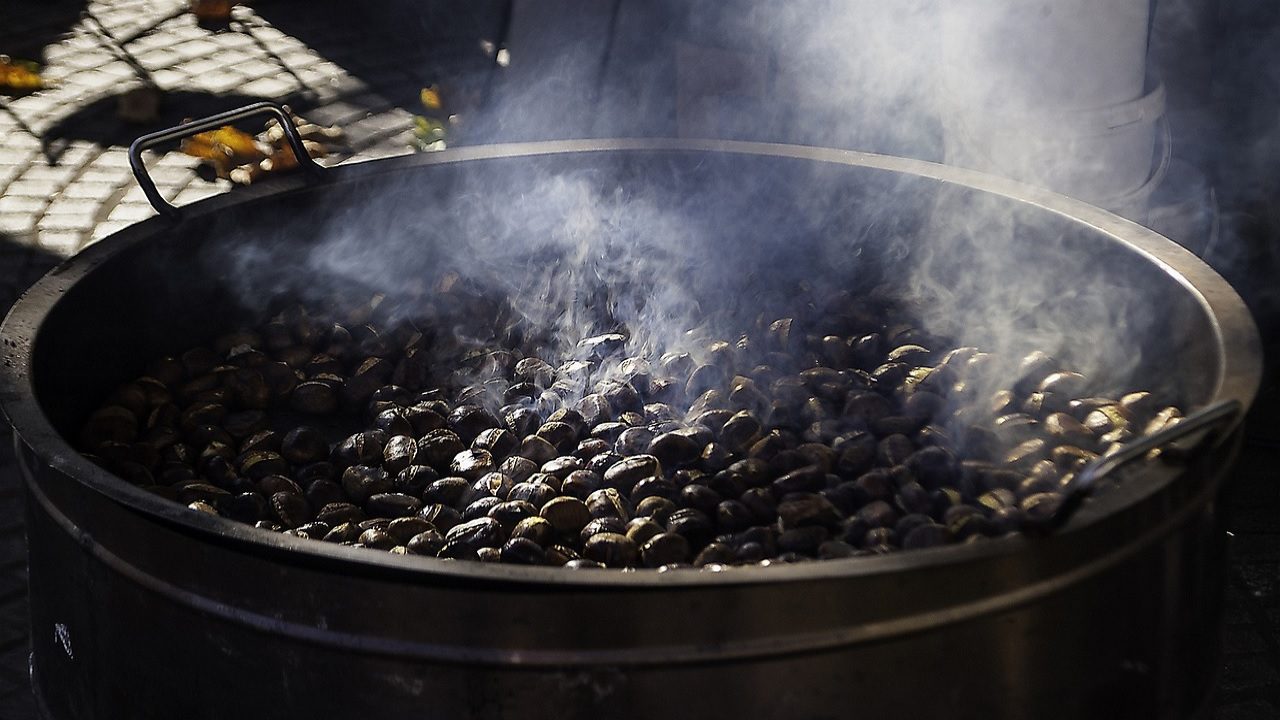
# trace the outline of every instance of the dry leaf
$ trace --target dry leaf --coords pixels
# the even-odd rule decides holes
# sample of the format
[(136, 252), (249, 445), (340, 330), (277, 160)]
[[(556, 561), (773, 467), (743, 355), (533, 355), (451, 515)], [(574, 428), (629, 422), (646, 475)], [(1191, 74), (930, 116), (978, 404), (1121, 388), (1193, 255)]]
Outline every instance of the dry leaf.
[(420, 101), (427, 110), (433, 111), (440, 110), (443, 106), (438, 86), (432, 85), (421, 89), (420, 94)]
[(181, 152), (210, 162), (219, 177), (227, 178), (235, 167), (258, 163), (267, 156), (254, 137), (231, 126), (224, 126), (215, 130), (199, 133), (182, 141)]
[(32, 62), (13, 59), (6, 55), (0, 55), (0, 90), (26, 93), (44, 88), (43, 80), (38, 70), (38, 65)]
[[(288, 171), (298, 167), (298, 163), (278, 121), (272, 119), (265, 124), (262, 132), (255, 136), (230, 126), (224, 126), (215, 130), (195, 134), (182, 142), (181, 148), (184, 153), (204, 160), (212, 166), (218, 177), (226, 178), (238, 185), (250, 185), (271, 174)], [(303, 137), (303, 147), (311, 158), (322, 158), (328, 154), (328, 147), (317, 140), (329, 140), (341, 143), (343, 135), (340, 129), (323, 127), (310, 123), (300, 116), (289, 113)]]

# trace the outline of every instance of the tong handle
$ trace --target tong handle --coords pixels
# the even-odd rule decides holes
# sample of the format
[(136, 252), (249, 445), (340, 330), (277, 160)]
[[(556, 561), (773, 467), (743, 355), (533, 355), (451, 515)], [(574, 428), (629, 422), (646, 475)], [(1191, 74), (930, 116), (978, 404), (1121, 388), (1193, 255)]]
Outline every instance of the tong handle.
[(314, 177), (319, 177), (325, 169), (314, 161), (306, 150), (301, 136), (292, 119), (282, 106), (274, 102), (264, 101), (213, 115), (139, 137), (129, 147), (129, 160), (132, 172), (152, 206), (162, 215), (178, 221), (181, 217), (180, 209), (167, 201), (161, 196), (142, 161), (142, 151), (158, 144), (184, 138), (202, 132), (215, 129), (255, 115), (264, 114), (274, 115), (281, 124), (286, 138), (300, 167)]
[(1112, 473), (1155, 450), (1202, 431), (1224, 430), (1220, 435), (1210, 435), (1203, 440), (1202, 444), (1217, 441), (1241, 414), (1241, 404), (1235, 400), (1223, 400), (1199, 409), (1173, 424), (1124, 444), (1118, 451), (1097, 457), (1075, 475), (1065, 490), (1063, 500), (1053, 514), (1037, 525), (1039, 530), (1051, 530), (1060, 527), (1080, 505), (1097, 483)]

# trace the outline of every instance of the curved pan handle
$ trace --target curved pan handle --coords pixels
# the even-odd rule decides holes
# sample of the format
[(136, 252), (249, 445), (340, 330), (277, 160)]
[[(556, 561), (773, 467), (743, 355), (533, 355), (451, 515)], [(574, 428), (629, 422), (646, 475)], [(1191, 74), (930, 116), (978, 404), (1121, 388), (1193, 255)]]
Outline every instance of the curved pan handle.
[(1054, 513), (1042, 520), (1030, 521), (1024, 529), (1046, 533), (1062, 526), (1086, 498), (1097, 483), (1113, 472), (1146, 455), (1151, 451), (1165, 446), (1199, 432), (1224, 431), (1204, 437), (1198, 445), (1217, 442), (1234, 423), (1241, 413), (1241, 404), (1234, 400), (1225, 400), (1204, 407), (1186, 416), (1177, 423), (1124, 444), (1118, 451), (1097, 457), (1076, 474), (1065, 489), (1063, 499)]
[(133, 174), (151, 204), (160, 214), (175, 220), (180, 219), (181, 211), (162, 197), (148, 173), (141, 157), (142, 151), (158, 144), (184, 138), (202, 132), (215, 129), (251, 116), (262, 114), (274, 115), (280, 123), (299, 166), (314, 177), (319, 177), (325, 169), (315, 162), (306, 151), (303, 140), (292, 119), (281, 105), (267, 101), (263, 101), (139, 137), (129, 147), (129, 161)]

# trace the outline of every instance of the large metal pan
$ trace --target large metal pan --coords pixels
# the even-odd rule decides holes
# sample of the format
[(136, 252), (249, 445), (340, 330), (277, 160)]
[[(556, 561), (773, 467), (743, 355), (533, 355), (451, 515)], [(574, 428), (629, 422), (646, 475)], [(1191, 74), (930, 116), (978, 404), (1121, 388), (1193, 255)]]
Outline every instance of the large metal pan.
[[(576, 572), (398, 557), (288, 537), (187, 510), (123, 482), (78, 454), (68, 439), (113, 384), (138, 373), (147, 359), (204, 339), (243, 312), (241, 272), (226, 264), (242, 246), (302, 250), (342, 210), (412, 185), (417, 201), (393, 201), (385, 228), (403, 226), (433, 207), (438, 221), (482, 187), (501, 205), (541, 178), (569, 173), (606, 189), (642, 187), (704, 209), (710, 227), (745, 212), (764, 218), (707, 251), (770, 258), (781, 232), (815, 239), (870, 218), (875, 224), (846, 237), (896, 236), (892, 251), (864, 248), (867, 267), (911, 263), (921, 218), (944, 196), (996, 206), (1030, 229), (1014, 254), (1052, 290), (1053, 277), (1076, 271), (1141, 293), (1158, 312), (1158, 327), (1115, 342), (1152, 352), (1134, 371), (1176, 392), (1187, 408), (1228, 400), (1247, 408), (1260, 380), (1260, 356), (1255, 328), (1238, 296), (1198, 258), (1145, 228), (1073, 200), (991, 177), (920, 161), (807, 147), (692, 140), (594, 140), (469, 148), (337, 167), (214, 198), (127, 227), (55, 269), (28, 292), (5, 320), (0, 402), (14, 427), (28, 494), (34, 687), (49, 717), (64, 718), (428, 717), (433, 718), (781, 718), (894, 717), (1005, 718), (1188, 717), (1202, 707), (1214, 680), (1223, 586), (1223, 532), (1218, 497), (1240, 442), (1238, 426), (1178, 464), (1153, 463), (1084, 507), (1054, 533), (875, 557), (723, 572)], [(1048, 257), (1044, 236), (1070, 251), (1074, 269)], [(787, 223), (800, 206), (826, 210), (816, 221)], [(467, 237), (426, 237), (423, 244), (466, 243)], [(259, 285), (288, 268), (270, 267), (254, 278)]]

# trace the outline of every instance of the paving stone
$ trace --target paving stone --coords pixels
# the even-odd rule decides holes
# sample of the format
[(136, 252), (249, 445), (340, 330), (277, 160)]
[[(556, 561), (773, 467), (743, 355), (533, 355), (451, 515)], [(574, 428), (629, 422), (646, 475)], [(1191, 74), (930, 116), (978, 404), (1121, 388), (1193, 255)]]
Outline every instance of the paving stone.
[(163, 168), (172, 169), (192, 169), (198, 164), (199, 159), (181, 152), (174, 151), (157, 154), (153, 160), (148, 163), (148, 167), (159, 169)]
[(127, 198), (114, 207), (108, 215), (108, 221), (118, 221), (126, 223), (132, 223), (146, 219), (156, 214), (154, 208), (143, 198), (140, 203), (137, 199)]
[(54, 166), (39, 162), (30, 166), (19, 180), (26, 181), (46, 181), (54, 183), (60, 187), (67, 183), (81, 172), (83, 163), (72, 163), (60, 162)]
[(4, 144), (7, 149), (18, 151), (23, 150), (29, 151), (34, 150), (38, 150), (42, 147), (40, 138), (29, 133), (24, 127), (23, 129), (13, 129), (4, 133)]
[(266, 24), (256, 24), (253, 28), (253, 33), (256, 38), (265, 43), (272, 43), (292, 40), (281, 31), (273, 26)]
[(60, 194), (48, 206), (45, 210), (46, 214), (63, 215), (81, 215), (95, 213), (100, 204), (97, 200), (78, 198), (71, 198)]
[(82, 166), (95, 160), (102, 151), (96, 144), (85, 141), (75, 141), (60, 148), (58, 158), (58, 164)]
[(157, 48), (145, 52), (141, 54), (136, 58), (139, 63), (148, 70), (154, 70), (169, 66), (178, 60), (178, 54), (167, 48)]
[(87, 91), (96, 91), (103, 92), (119, 90), (122, 80), (129, 79), (137, 79), (137, 75), (132, 68), (122, 76), (113, 75), (95, 68), (79, 71), (67, 77), (61, 89), (66, 92), (83, 93)]
[(30, 213), (0, 213), (0, 233), (9, 236), (16, 236), (25, 235), (34, 232), (37, 216)]
[(0, 214), (14, 213), (23, 214), (34, 214), (42, 212), (49, 202), (48, 198), (11, 195), (0, 196)]
[(177, 196), (186, 186), (185, 184), (181, 185), (158, 185), (156, 189), (160, 192), (161, 197), (172, 204)]
[(139, 186), (134, 185), (127, 189), (121, 199), (121, 203), (142, 204), (148, 204), (145, 194)]
[[(363, 81), (344, 74), (340, 71), (330, 71), (317, 72), (313, 69), (298, 72), (299, 77), (312, 86), (323, 86), (327, 92), (331, 92), (334, 100), (341, 100), (371, 92), (370, 86)], [(326, 105), (333, 101), (326, 101)]]
[(248, 77), (271, 77), (283, 72), (280, 64), (273, 59), (265, 59), (261, 57), (248, 57), (244, 59), (235, 59), (234, 64), (235, 69)]
[(314, 122), (324, 125), (342, 125), (350, 121), (364, 117), (369, 112), (366, 108), (347, 102), (338, 100), (313, 109), (307, 113), (307, 117)]
[(39, 247), (60, 257), (69, 257), (79, 250), (84, 241), (84, 233), (71, 231), (51, 231), (40, 230), (37, 240)]
[[(330, 90), (333, 96), (345, 94), (343, 83), (346, 79), (341, 70), (317, 65), (311, 67), (303, 68), (296, 71), (302, 82), (309, 86), (324, 86)], [(366, 89), (362, 83), (361, 90)]]
[(392, 108), (385, 112), (372, 114), (364, 118), (358, 123), (360, 127), (370, 132), (402, 131), (413, 123), (413, 114), (398, 108)]
[(185, 13), (165, 24), (164, 32), (175, 40), (200, 40), (211, 42), (210, 31), (198, 26), (193, 16)]
[(68, 57), (79, 57), (86, 54), (103, 52), (103, 48), (101, 40), (97, 35), (90, 32), (80, 23), (68, 31), (63, 40), (63, 44), (74, 50)]
[(56, 64), (60, 64), (59, 61), (77, 53), (76, 49), (64, 40), (60, 42), (55, 42), (49, 45), (44, 48), (44, 59), (47, 64), (51, 66)]
[(174, 38), (158, 28), (156, 32), (148, 33), (135, 38), (128, 43), (127, 50), (132, 53), (137, 54), (161, 48), (166, 49), (175, 44)]
[(84, 170), (82, 174), (77, 178), (77, 183), (100, 184), (110, 184), (118, 187), (124, 184), (132, 183), (132, 177), (131, 170), (126, 166), (92, 165)]
[(57, 193), (61, 186), (60, 182), (42, 179), (29, 179), (25, 175), (9, 184), (5, 191), (5, 195), (50, 198)]
[(226, 62), (215, 57), (199, 57), (174, 66), (174, 67), (189, 76), (196, 77), (226, 67)]
[(99, 204), (104, 202), (119, 190), (120, 184), (113, 182), (108, 183), (92, 182), (79, 180), (70, 184), (59, 195), (64, 198), (94, 200)]
[(7, 243), (25, 251), (35, 246), (35, 237), (38, 231), (36, 225), (40, 216), (36, 214), (25, 214), (12, 213), (8, 214), (0, 214), (0, 237)]
[(50, 109), (46, 111), (36, 111), (25, 107), (16, 109), (20, 112), (26, 127), (24, 131), (33, 132), (39, 135), (47, 124), (38, 121), (54, 117), (60, 118), (66, 115), (66, 108), (75, 106), (89, 94), (98, 92), (94, 89), (80, 84), (75, 76), (70, 76), (57, 86), (47, 91), (47, 99), (53, 103)]
[(275, 77), (261, 77), (246, 84), (239, 89), (245, 94), (271, 98), (283, 97), (300, 88), (298, 83), (288, 76), (284, 75)]
[(171, 47), (181, 58), (201, 58), (209, 56), (219, 50), (219, 45), (205, 37), (196, 38)]
[(410, 128), (387, 139), (386, 144), (400, 149), (399, 154), (407, 154), (414, 146), (413, 142), (415, 138), (413, 130)]
[(15, 180), (18, 177), (25, 171), (24, 167), (16, 165), (0, 165), (0, 193), (2, 193), (11, 181)]
[(226, 192), (226, 189), (215, 184), (203, 182), (198, 182), (189, 185), (182, 189), (173, 199), (173, 203), (183, 206)]
[(306, 48), (301, 48), (296, 50), (283, 53), (278, 53), (280, 60), (291, 69), (296, 71), (300, 69), (314, 66), (318, 63), (323, 62), (323, 58), (313, 51)]
[(225, 32), (211, 39), (211, 40), (224, 49), (239, 50), (246, 50), (251, 47), (256, 48), (257, 44), (253, 37), (240, 32)]
[(167, 90), (173, 90), (186, 89), (185, 86), (190, 80), (188, 72), (171, 68), (163, 68), (152, 73), (151, 78), (156, 85), (161, 88)]
[(127, 147), (113, 146), (101, 148), (101, 152), (92, 163), (96, 166), (107, 164), (127, 164), (129, 155)]
[(82, 233), (90, 231), (96, 223), (97, 219), (93, 213), (79, 215), (71, 214), (64, 215), (46, 214), (41, 217), (37, 224), (38, 229), (42, 236), (49, 231), (59, 232), (64, 231), (74, 231), (78, 233)]
[(61, 65), (52, 65), (44, 67), (41, 71), (42, 78), (45, 82), (51, 84), (60, 84), (67, 78), (76, 71), (69, 67)]
[(184, 186), (196, 177), (193, 169), (188, 167), (159, 167), (152, 170), (150, 174), (153, 181), (158, 187), (165, 188), (179, 186)]
[(11, 109), (23, 115), (38, 115), (55, 110), (59, 107), (55, 92), (47, 90), (18, 98), (10, 103)]
[(24, 166), (33, 161), (37, 155), (37, 150), (29, 145), (18, 146), (10, 142), (17, 139), (16, 135), (22, 131), (11, 128), (2, 128), (4, 132), (4, 144), (0, 144), (0, 165)]
[(61, 64), (76, 71), (71, 77), (76, 77), (83, 71), (95, 69), (116, 59), (114, 55), (108, 51), (99, 48), (92, 51), (79, 54), (70, 55), (63, 60)]
[(121, 37), (121, 32), (126, 31), (137, 22), (136, 9), (126, 5), (97, 5), (91, 12), (96, 21), (117, 37)]
[(114, 79), (135, 78), (139, 77), (139, 73), (137, 69), (122, 60), (117, 61), (98, 67), (96, 71)]
[(224, 93), (236, 90), (244, 83), (245, 79), (236, 73), (224, 69), (213, 71), (192, 79), (192, 83), (202, 89), (216, 93)]
[(95, 226), (90, 237), (90, 242), (96, 241), (106, 237), (134, 223), (133, 222), (121, 220), (106, 220)]

